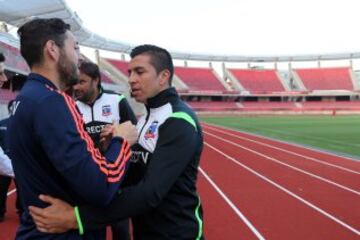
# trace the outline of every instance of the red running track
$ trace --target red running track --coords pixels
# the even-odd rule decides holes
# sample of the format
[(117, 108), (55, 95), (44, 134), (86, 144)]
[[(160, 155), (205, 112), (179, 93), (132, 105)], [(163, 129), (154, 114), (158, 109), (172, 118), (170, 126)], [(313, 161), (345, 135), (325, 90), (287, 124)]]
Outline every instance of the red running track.
[[(214, 240), (229, 239), (273, 239), (277, 240), (300, 239), (314, 239), (318, 240), (327, 239), (360, 239), (360, 161), (349, 159), (318, 151), (241, 132), (204, 124), (205, 146), (200, 168), (198, 186), (205, 213), (204, 228), (206, 239)], [(15, 194), (10, 195), (8, 219), (0, 225), (0, 239), (13, 239), (17, 222), (14, 205), (15, 199)]]
[(201, 167), (244, 214), (264, 239), (360, 239), (359, 231), (360, 227), (360, 162), (332, 155), (317, 151), (235, 131), (203, 124), (206, 146)]

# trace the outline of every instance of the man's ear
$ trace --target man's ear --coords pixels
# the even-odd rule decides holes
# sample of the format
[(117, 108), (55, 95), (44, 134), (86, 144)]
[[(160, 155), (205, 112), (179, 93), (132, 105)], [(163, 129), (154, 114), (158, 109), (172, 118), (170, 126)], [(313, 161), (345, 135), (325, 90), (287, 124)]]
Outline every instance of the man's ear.
[(59, 48), (53, 40), (48, 40), (45, 45), (44, 48), (44, 56), (48, 56), (51, 59), (55, 61), (57, 61), (59, 57), (60, 53), (60, 49)]
[(96, 84), (97, 86), (99, 84), (100, 80), (98, 77), (93, 80)]
[(169, 85), (170, 77), (170, 71), (166, 69), (164, 70), (160, 73), (160, 85), (162, 86)]

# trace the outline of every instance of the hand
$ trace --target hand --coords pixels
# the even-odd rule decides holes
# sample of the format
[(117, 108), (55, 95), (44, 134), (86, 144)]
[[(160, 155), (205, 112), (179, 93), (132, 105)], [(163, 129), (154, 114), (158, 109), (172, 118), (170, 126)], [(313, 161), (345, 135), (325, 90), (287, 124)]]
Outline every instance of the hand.
[(114, 124), (108, 124), (106, 125), (105, 125), (100, 134), (100, 145), (102, 150), (105, 151), (108, 147), (113, 136), (113, 133), (115, 129)]
[(76, 218), (73, 207), (67, 203), (59, 199), (54, 198), (50, 196), (44, 195), (40, 195), (39, 198), (43, 201), (51, 205), (45, 208), (40, 208), (33, 206), (29, 206), (30, 215), (31, 215), (37, 227), (40, 232), (49, 233), (63, 233), (73, 229), (78, 229)]
[(119, 124), (114, 123), (113, 125), (114, 127), (113, 136), (116, 136), (121, 137), (129, 142), (130, 145), (132, 145), (137, 142), (138, 135), (136, 127), (130, 121), (126, 121), (125, 123)]

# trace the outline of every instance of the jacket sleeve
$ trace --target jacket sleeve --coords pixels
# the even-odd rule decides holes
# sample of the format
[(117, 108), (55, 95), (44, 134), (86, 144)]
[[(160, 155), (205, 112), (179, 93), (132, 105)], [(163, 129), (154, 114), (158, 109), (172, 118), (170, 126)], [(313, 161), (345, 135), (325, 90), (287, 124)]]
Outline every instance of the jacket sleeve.
[(57, 94), (46, 98), (37, 108), (34, 121), (34, 130), (45, 153), (51, 163), (77, 193), (85, 199), (91, 204), (103, 206), (109, 203), (118, 190), (121, 181), (124, 175), (126, 165), (131, 155), (130, 147), (128, 143), (119, 138), (113, 138), (104, 157), (95, 147), (92, 140), (84, 129), (84, 124), (82, 118), (76, 109), (75, 102), (69, 97), (65, 95)]
[(159, 128), (159, 139), (151, 160), (149, 164), (144, 177), (137, 185), (125, 188), (118, 194), (109, 205), (103, 208), (98, 208), (91, 206), (79, 206), (79, 212), (84, 229), (95, 229), (117, 221), (121, 219), (144, 213), (157, 207), (194, 156), (199, 147), (199, 139), (197, 131), (192, 125), (187, 122), (180, 119), (170, 118)]
[(137, 119), (133, 111), (125, 97), (122, 95), (120, 95), (119, 107), (120, 123), (125, 122), (129, 120), (135, 125), (137, 124)]
[(10, 158), (6, 155), (1, 147), (0, 148), (0, 175), (12, 177), (14, 177), (14, 173), (11, 162)]

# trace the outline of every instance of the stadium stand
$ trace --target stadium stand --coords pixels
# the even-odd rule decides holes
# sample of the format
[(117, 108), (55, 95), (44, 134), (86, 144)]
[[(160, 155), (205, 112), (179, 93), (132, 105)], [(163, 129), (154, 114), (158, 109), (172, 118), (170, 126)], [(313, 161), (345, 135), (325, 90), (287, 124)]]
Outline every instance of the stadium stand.
[(262, 93), (283, 92), (289, 90), (289, 88), (284, 82), (279, 75), (276, 70), (270, 69), (227, 69), (237, 80), (244, 90), (248, 91), (255, 94), (258, 93)]
[(101, 80), (103, 83), (114, 84), (114, 81), (106, 74), (102, 71), (100, 72), (101, 78)]
[(107, 62), (111, 64), (119, 70), (124, 76), (128, 76), (128, 62), (125, 61), (112, 59), (105, 58), (103, 59), (107, 61)]
[(210, 92), (223, 92), (229, 90), (225, 87), (226, 83), (222, 80), (217, 77), (211, 68), (205, 68), (185, 67), (175, 67), (175, 75), (179, 78), (189, 87), (189, 91)]
[(303, 84), (306, 89), (311, 91), (316, 90), (355, 90), (354, 83), (351, 74), (351, 68), (344, 68), (340, 67), (338, 68), (323, 68), (303, 69), (299, 69), (293, 70), (299, 77)]
[(294, 102), (242, 102), (243, 108), (243, 110), (248, 111), (260, 111), (264, 110), (268, 111), (291, 110), (297, 110), (298, 108)]
[(19, 47), (10, 44), (9, 37), (4, 34), (0, 34), (0, 52), (2, 52), (6, 57), (6, 69), (14, 71), (23, 73), (24, 74), (29, 73), (30, 70), (25, 61), (22, 57), (18, 48)]
[(323, 101), (317, 102), (313, 101), (310, 101), (301, 103), (302, 105), (302, 109), (305, 110), (352, 110), (360, 110), (360, 101), (338, 101), (334, 102), (328, 101)]
[(216, 112), (231, 111), (235, 111), (239, 110), (239, 106), (237, 103), (233, 102), (227, 102), (207, 101), (192, 101), (190, 102), (186, 102), (196, 111), (212, 111)]

